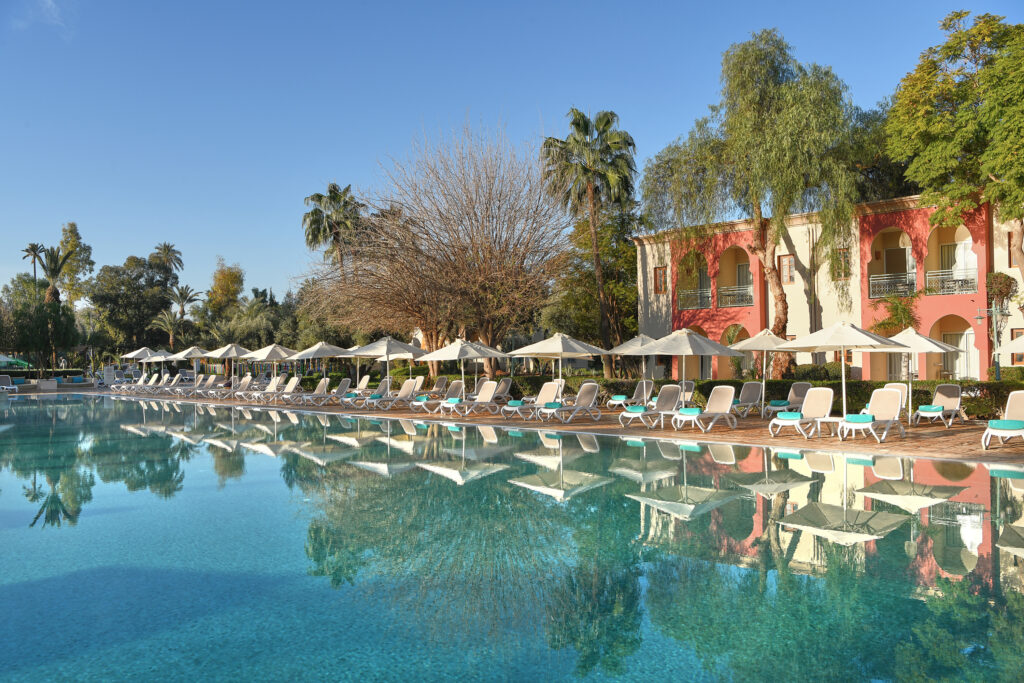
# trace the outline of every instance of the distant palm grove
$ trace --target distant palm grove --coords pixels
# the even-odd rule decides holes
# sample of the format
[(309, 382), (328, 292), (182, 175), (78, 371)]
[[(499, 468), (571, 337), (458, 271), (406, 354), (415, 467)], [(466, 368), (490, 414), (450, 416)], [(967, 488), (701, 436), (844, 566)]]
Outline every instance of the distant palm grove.
[[(784, 216), (801, 211), (819, 211), (826, 265), (853, 241), (856, 203), (916, 194), (938, 208), (932, 222), (948, 226), (983, 201), (991, 201), (1013, 226), (1011, 249), (1024, 269), (1024, 97), (1024, 28), (992, 15), (954, 12), (940, 21), (947, 41), (925, 51), (887, 99), (868, 109), (854, 106), (843, 79), (828, 66), (799, 62), (778, 30), (763, 30), (730, 47), (722, 57), (720, 101), (638, 169), (635, 141), (615, 112), (569, 108), (565, 135), (512, 143), (498, 130), (465, 129), (418, 142), (403, 161), (389, 161), (379, 186), (363, 191), (333, 181), (306, 196), (292, 227), (294, 238), (324, 256), (294, 291), (274, 293), (249, 280), (242, 266), (220, 260), (206, 282), (183, 283), (178, 276), (188, 255), (166, 241), (147, 253), (97, 268), (79, 225), (68, 221), (52, 238), (38, 234), (22, 251), (25, 268), (0, 289), (0, 349), (40, 367), (100, 365), (140, 346), (176, 350), (195, 344), (208, 349), (234, 342), (253, 349), (275, 342), (296, 350), (323, 341), (348, 347), (384, 333), (408, 340), (414, 333), (429, 351), (462, 336), (510, 350), (538, 332), (560, 331), (607, 349), (637, 334), (636, 236), (672, 229), (695, 241), (709, 236), (721, 221), (744, 217), (764, 227), (753, 247), (773, 302), (772, 332), (785, 335), (788, 307), (774, 248), (788, 234)], [(607, 356), (605, 376), (632, 370)]]

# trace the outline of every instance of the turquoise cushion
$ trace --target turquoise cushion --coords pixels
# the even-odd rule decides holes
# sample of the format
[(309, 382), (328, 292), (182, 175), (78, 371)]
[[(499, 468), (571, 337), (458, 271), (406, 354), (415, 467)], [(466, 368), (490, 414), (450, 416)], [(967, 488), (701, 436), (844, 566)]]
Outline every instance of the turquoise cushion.
[(610, 400), (617, 401), (623, 401), (629, 398), (625, 395), (613, 395)]
[(13, 378), (12, 380), (12, 384), (15, 385), (21, 385), (25, 384), (26, 380), (23, 378)]
[(803, 455), (798, 452), (793, 452), (777, 451), (775, 454), (778, 458), (783, 459), (788, 459), (799, 460), (803, 459)]
[(510, 430), (506, 433), (511, 437), (516, 438), (520, 438), (524, 436), (524, 432), (517, 430)]
[(56, 377), (55, 380), (57, 384), (61, 384), (64, 383), (64, 378), (60, 377)]
[(644, 441), (631, 439), (626, 441), (626, 444), (633, 447), (644, 447), (645, 445)]
[(741, 402), (737, 399), (734, 399), (732, 403), (734, 404), (732, 405), (737, 405)]
[(680, 450), (699, 453), (703, 450), (701, 446), (697, 444), (681, 443), (679, 446)]
[(420, 395), (422, 396), (417, 396), (415, 400), (418, 402), (425, 402), (429, 400), (429, 396), (425, 395)]
[(646, 409), (644, 406), (633, 405), (629, 406), (626, 406), (625, 411), (632, 413), (642, 413), (646, 411)]
[(84, 380), (83, 379), (82, 377), (77, 377), (77, 376), (71, 378), (71, 382), (74, 383), (80, 383)]
[(511, 400), (507, 402), (507, 405), (511, 407), (520, 407), (524, 405), (524, 401), (522, 400)]
[(347, 393), (346, 395), (345, 393), (345, 398), (354, 398), (358, 396), (358, 394), (356, 393)]
[(778, 419), (787, 420), (798, 420), (802, 419), (802, 412), (787, 412), (780, 412), (777, 417)]
[(845, 417), (846, 422), (851, 423), (871, 423), (875, 421), (874, 415), (868, 414), (847, 414)]
[(918, 412), (927, 413), (939, 413), (944, 409), (940, 406), (934, 405), (922, 405), (917, 408)]
[(678, 411), (679, 415), (689, 416), (693, 416), (700, 415), (702, 411), (700, 408), (683, 408)]
[(445, 400), (449, 404), (457, 404), (461, 403), (462, 399), (458, 397), (452, 397)]
[(548, 402), (544, 404), (544, 409), (557, 409), (562, 407), (562, 404), (559, 402)]
[(1020, 430), (1024, 429), (1024, 420), (995, 419), (997, 420), (989, 420), (988, 425), (990, 429), (1009, 430)]
[(371, 394), (368, 398), (372, 400), (384, 398), (382, 394)]
[(779, 407), (789, 406), (789, 401), (785, 400), (772, 400), (768, 402), (770, 406)]

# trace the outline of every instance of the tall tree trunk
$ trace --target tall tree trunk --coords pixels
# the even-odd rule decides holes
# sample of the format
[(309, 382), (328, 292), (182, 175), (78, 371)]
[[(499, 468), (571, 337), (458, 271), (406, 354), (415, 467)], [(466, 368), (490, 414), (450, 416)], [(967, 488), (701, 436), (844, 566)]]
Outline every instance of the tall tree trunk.
[(1010, 238), (1009, 249), (1011, 260), (1017, 264), (1018, 270), (1022, 278), (1024, 278), (1024, 219), (1019, 219), (1010, 232)]
[[(755, 201), (753, 215), (755, 229), (752, 250), (762, 263), (764, 274), (772, 300), (774, 309), (771, 330), (773, 334), (785, 339), (788, 320), (788, 303), (777, 266), (776, 259), (777, 228), (769, 221), (764, 218), (758, 202)], [(792, 359), (792, 354), (777, 353), (773, 362), (771, 378), (779, 380)]]
[[(597, 206), (594, 183), (589, 183), (587, 187), (587, 195), (591, 241), (600, 318), (599, 325), (602, 342), (604, 349), (611, 348), (610, 340), (608, 314), (605, 293), (603, 272), (599, 249), (599, 241), (597, 227)], [(612, 378), (610, 359), (602, 355), (602, 361), (605, 378)]]

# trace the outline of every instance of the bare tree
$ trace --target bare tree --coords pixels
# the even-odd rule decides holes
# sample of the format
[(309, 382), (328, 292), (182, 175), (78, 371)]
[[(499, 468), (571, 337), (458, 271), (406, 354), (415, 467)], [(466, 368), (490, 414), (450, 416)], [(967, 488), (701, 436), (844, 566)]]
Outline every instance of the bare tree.
[[(309, 304), (332, 320), (361, 330), (421, 330), (426, 350), (433, 350), (462, 330), (488, 346), (498, 344), (512, 328), (528, 321), (547, 299), (554, 276), (563, 263), (570, 218), (546, 192), (536, 150), (513, 147), (501, 134), (483, 135), (467, 129), (449, 138), (418, 143), (408, 161), (393, 161), (385, 170), (386, 183), (378, 195), (365, 201), (374, 211), (365, 219), (361, 237), (343, 271), (324, 268), (318, 273), (320, 286)], [(495, 367), (490, 363), (485, 370), (492, 375)]]

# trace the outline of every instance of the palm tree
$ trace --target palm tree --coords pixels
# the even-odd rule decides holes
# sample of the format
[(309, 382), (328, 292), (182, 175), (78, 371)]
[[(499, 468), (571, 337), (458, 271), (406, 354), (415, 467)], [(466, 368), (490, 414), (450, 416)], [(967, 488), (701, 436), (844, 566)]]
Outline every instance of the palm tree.
[(43, 303), (60, 303), (60, 294), (57, 284), (65, 266), (75, 252), (73, 248), (62, 254), (60, 246), (45, 249), (40, 262), (44, 276), (48, 283)]
[(174, 271), (180, 271), (183, 267), (182, 253), (172, 243), (164, 242), (157, 245), (152, 255), (156, 261), (165, 265)]
[(186, 307), (191, 304), (200, 301), (201, 292), (199, 292), (187, 285), (178, 285), (172, 291), (171, 296), (171, 300), (174, 305), (178, 306), (180, 319), (184, 320), (186, 313)]
[(169, 308), (160, 312), (149, 324), (148, 329), (155, 329), (167, 333), (169, 337), (169, 347), (173, 352), (174, 346), (175, 336), (180, 329), (181, 321)]
[(328, 250), (324, 256), (333, 257), (340, 268), (343, 263), (343, 247), (354, 245), (359, 227), (361, 210), (366, 206), (356, 199), (351, 190), (351, 185), (341, 188), (335, 183), (329, 183), (326, 194), (315, 193), (305, 198), (304, 203), (312, 209), (304, 214), (302, 221), (307, 246), (313, 250), (333, 245), (333, 253)]
[(45, 248), (41, 243), (29, 243), (27, 247), (23, 251), (23, 259), (30, 259), (33, 269), (33, 282), (35, 283), (37, 276), (36, 268), (38, 263), (41, 263), (41, 259)]
[[(545, 178), (550, 192), (566, 205), (575, 216), (588, 216), (599, 309), (601, 338), (606, 348), (610, 346), (610, 328), (599, 247), (598, 226), (598, 209), (602, 203), (620, 201), (632, 196), (636, 171), (634, 156), (636, 144), (628, 133), (617, 128), (618, 116), (612, 111), (601, 111), (592, 119), (575, 107), (569, 110), (570, 134), (564, 139), (549, 137), (545, 139), (541, 150)], [(611, 364), (605, 364), (607, 375)]]

